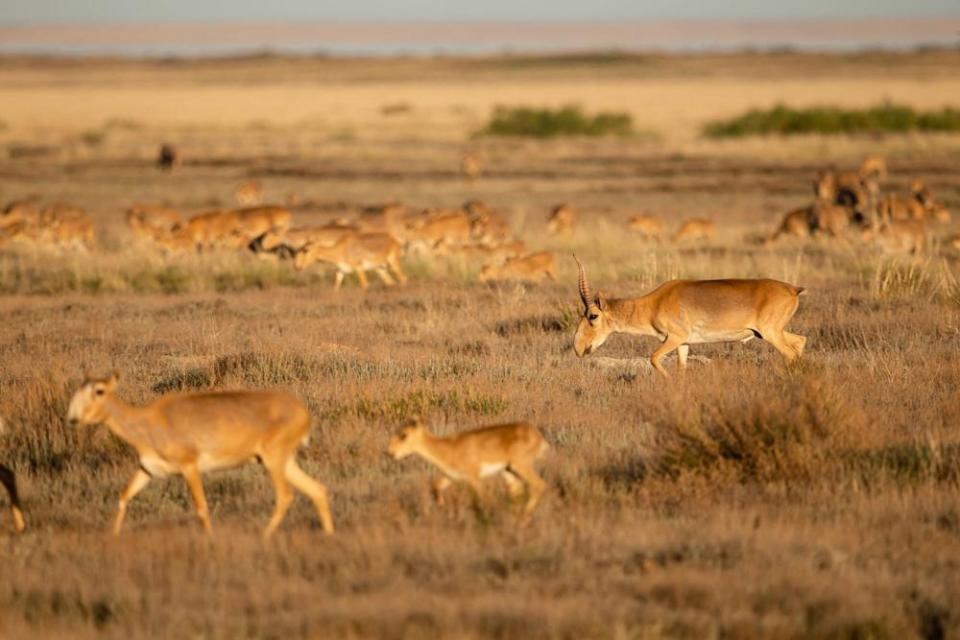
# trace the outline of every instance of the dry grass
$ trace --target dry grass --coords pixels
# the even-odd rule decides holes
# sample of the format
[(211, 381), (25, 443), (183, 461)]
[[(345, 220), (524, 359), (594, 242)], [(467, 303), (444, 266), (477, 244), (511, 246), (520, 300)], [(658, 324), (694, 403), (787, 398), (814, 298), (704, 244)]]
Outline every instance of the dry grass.
[[(364, 142), (304, 148), (299, 133), (243, 129), (196, 133), (188, 165), (171, 175), (157, 174), (148, 161), (155, 124), (114, 131), (88, 156), (25, 156), (0, 165), (0, 194), (10, 199), (36, 193), (84, 204), (98, 222), (101, 250), (89, 256), (4, 252), (0, 257), (0, 406), (8, 431), (0, 440), (0, 459), (21, 474), (29, 532), (17, 538), (0, 518), (0, 637), (511, 637), (942, 638), (960, 634), (960, 358), (957, 256), (945, 250), (925, 260), (891, 259), (827, 242), (762, 248), (750, 238), (770, 232), (784, 211), (807, 198), (815, 163), (788, 146), (777, 159), (748, 153), (681, 155), (649, 148), (639, 141), (480, 143), (488, 170), (470, 184), (458, 175), (461, 144)], [(168, 261), (128, 245), (120, 210), (133, 200), (165, 200), (190, 212), (228, 198), (234, 185), (252, 175), (264, 181), (270, 198), (299, 194), (298, 221), (322, 220), (389, 197), (420, 205), (450, 205), (477, 196), (505, 209), (529, 245), (558, 251), (559, 282), (533, 286), (478, 284), (475, 264), (411, 260), (409, 288), (331, 291), (329, 273), (296, 274), (288, 266), (225, 254)], [(84, 368), (100, 371), (122, 368), (121, 396), (136, 403), (178, 389), (280, 386), (302, 396), (314, 414), (314, 434), (300, 457), (306, 470), (329, 485), (338, 534), (325, 539), (307, 501), (299, 499), (270, 547), (258, 535), (273, 505), (269, 480), (254, 466), (206, 478), (217, 538), (207, 542), (190, 513), (188, 493), (177, 478), (150, 486), (131, 506), (127, 534), (115, 541), (105, 534), (119, 493), (137, 465), (133, 453), (103, 429), (77, 430), (64, 424), (65, 405)], [(572, 250), (585, 261), (594, 286), (615, 294), (638, 293), (669, 277), (771, 276), (808, 286), (792, 328), (810, 338), (803, 363), (788, 370), (765, 343), (693, 347), (713, 359), (669, 380), (592, 367), (572, 355), (571, 340), (578, 313)], [(386, 458), (389, 434), (411, 414), (423, 414), (442, 432), (503, 420), (526, 419), (539, 426), (553, 447), (542, 468), (551, 489), (525, 529), (501, 490), (484, 505), (460, 488), (442, 509), (430, 499), (426, 464)], [(931, 140), (891, 158), (891, 189), (919, 176), (956, 209), (954, 143)], [(663, 215), (672, 229), (682, 217), (710, 215), (720, 229), (711, 245), (682, 248), (643, 242), (623, 232), (625, 220), (643, 210)], [(581, 228), (570, 238), (543, 238), (547, 209), (562, 200), (581, 210)], [(599, 354), (623, 359), (651, 352), (651, 342), (619, 335)], [(849, 164), (862, 149), (841, 145), (833, 160)], [(370, 107), (408, 101), (394, 95)]]

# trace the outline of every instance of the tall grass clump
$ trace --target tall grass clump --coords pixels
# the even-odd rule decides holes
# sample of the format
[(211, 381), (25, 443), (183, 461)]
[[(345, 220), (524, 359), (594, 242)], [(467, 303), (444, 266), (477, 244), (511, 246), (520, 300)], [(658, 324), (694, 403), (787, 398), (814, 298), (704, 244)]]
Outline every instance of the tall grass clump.
[(960, 109), (945, 106), (939, 110), (921, 111), (906, 105), (885, 102), (866, 109), (848, 109), (827, 105), (804, 108), (793, 108), (781, 103), (769, 109), (752, 109), (741, 115), (730, 119), (711, 122), (705, 126), (703, 132), (705, 136), (715, 138), (728, 138), (755, 135), (786, 135), (815, 133), (824, 134), (845, 134), (922, 131), (927, 132), (960, 132)]
[(624, 112), (600, 112), (592, 116), (584, 113), (580, 106), (568, 105), (557, 109), (542, 108), (498, 106), (487, 125), (478, 133), (482, 135), (497, 136), (514, 136), (544, 138), (567, 136), (628, 136), (634, 133), (632, 117)]

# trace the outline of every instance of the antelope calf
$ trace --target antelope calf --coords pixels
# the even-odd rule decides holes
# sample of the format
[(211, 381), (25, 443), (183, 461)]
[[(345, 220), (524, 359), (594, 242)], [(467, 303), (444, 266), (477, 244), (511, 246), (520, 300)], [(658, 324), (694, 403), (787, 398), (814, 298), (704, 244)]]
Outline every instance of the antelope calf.
[(547, 225), (548, 231), (554, 234), (567, 234), (572, 233), (576, 224), (577, 216), (575, 208), (569, 204), (561, 204), (553, 207), (549, 215)]
[(297, 270), (302, 270), (311, 264), (320, 261), (333, 264), (337, 270), (334, 289), (339, 290), (346, 274), (356, 273), (361, 288), (365, 290), (369, 287), (365, 271), (374, 270), (387, 287), (396, 284), (391, 274), (403, 285), (408, 280), (400, 267), (399, 259), (403, 251), (402, 244), (390, 234), (382, 233), (351, 233), (344, 236), (332, 246), (324, 246), (310, 242), (295, 253), (295, 266)]
[(237, 203), (243, 206), (251, 206), (258, 205), (262, 202), (264, 195), (264, 188), (261, 182), (255, 179), (249, 179), (238, 186), (234, 192), (234, 196)]
[(71, 398), (67, 418), (73, 424), (104, 424), (118, 437), (133, 447), (139, 456), (140, 466), (120, 497), (118, 511), (113, 524), (113, 534), (120, 534), (129, 502), (154, 479), (181, 474), (188, 484), (198, 516), (205, 531), (212, 534), (209, 512), (201, 479), (201, 473), (241, 465), (254, 460), (261, 462), (270, 475), (275, 491), (277, 505), (262, 535), (267, 540), (281, 523), (293, 499), (290, 484), (313, 500), (325, 533), (333, 533), (333, 526), (325, 487), (302, 471), (295, 460), (296, 449), (307, 440), (311, 416), (305, 405), (292, 395), (279, 391), (221, 391), (167, 394), (142, 407), (129, 405), (116, 397), (117, 373), (105, 379), (87, 379)]
[(628, 224), (629, 229), (637, 232), (645, 239), (659, 240), (662, 236), (664, 231), (664, 222), (659, 218), (652, 215), (638, 215), (629, 219)]
[(680, 369), (685, 368), (690, 344), (728, 342), (746, 342), (756, 337), (762, 338), (774, 346), (789, 363), (801, 356), (806, 342), (805, 337), (788, 332), (785, 328), (796, 312), (804, 288), (771, 279), (675, 280), (666, 282), (648, 294), (635, 298), (609, 299), (601, 295), (592, 297), (583, 266), (578, 259), (579, 289), (584, 311), (574, 337), (574, 349), (577, 356), (582, 357), (597, 349), (614, 333), (656, 336), (662, 343), (651, 356), (652, 366), (663, 375), (667, 375), (661, 360), (672, 351), (677, 350)]
[(484, 493), (480, 480), (498, 474), (506, 483), (511, 497), (515, 499), (520, 497), (526, 484), (527, 498), (523, 511), (525, 517), (531, 514), (546, 488), (546, 484), (535, 469), (535, 463), (550, 447), (535, 426), (525, 423), (512, 423), (481, 428), (446, 437), (438, 437), (430, 434), (420, 420), (415, 420), (402, 428), (391, 440), (388, 447), (389, 455), (398, 460), (415, 453), (437, 467), (441, 473), (432, 483), (436, 500), (442, 504), (442, 494), (454, 482), (467, 482), (481, 499)]
[(481, 281), (500, 280), (519, 280), (535, 282), (545, 278), (556, 279), (555, 262), (553, 254), (549, 252), (540, 252), (521, 257), (508, 258), (502, 265), (497, 266), (490, 264), (483, 266), (479, 276)]
[(711, 240), (716, 234), (716, 228), (714, 224), (711, 220), (704, 218), (692, 218), (683, 221), (673, 237), (673, 242), (707, 241)]

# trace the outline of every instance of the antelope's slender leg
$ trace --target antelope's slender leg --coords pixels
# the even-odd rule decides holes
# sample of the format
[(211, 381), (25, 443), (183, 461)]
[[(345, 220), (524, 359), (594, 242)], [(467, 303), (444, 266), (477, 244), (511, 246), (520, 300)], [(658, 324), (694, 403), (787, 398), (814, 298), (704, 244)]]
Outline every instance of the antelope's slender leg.
[(263, 539), (268, 541), (282, 521), (288, 510), (293, 498), (286, 476), (286, 469), (282, 462), (271, 461), (270, 465), (268, 468), (275, 491), (275, 510), (263, 533)]
[(682, 344), (677, 347), (678, 359), (678, 365), (680, 369), (686, 369), (687, 365), (687, 361), (689, 352), (689, 345), (685, 344)]
[(517, 465), (511, 464), (511, 470), (526, 482), (528, 489), (528, 499), (524, 509), (524, 516), (528, 517), (533, 511), (546, 488), (546, 482), (541, 478), (532, 465), (524, 464)]
[(362, 267), (358, 266), (355, 271), (357, 275), (360, 287), (364, 290), (368, 289), (369, 283), (365, 272)]
[(4, 486), (9, 496), (11, 504), (11, 512), (15, 530), (19, 533), (25, 530), (26, 526), (21, 508), (15, 475), (12, 470), (0, 464), (0, 481)]
[(394, 256), (388, 260), (388, 266), (393, 273), (395, 275), (401, 286), (405, 285), (407, 283), (407, 279), (405, 274), (401, 269), (397, 258)]
[(112, 532), (115, 536), (120, 534), (125, 518), (128, 505), (136, 495), (140, 493), (151, 481), (151, 476), (144, 470), (140, 467), (134, 475), (121, 495), (119, 502), (118, 510), (113, 523)]
[(191, 493), (195, 506), (197, 515), (205, 531), (208, 535), (212, 536), (212, 528), (209, 513), (209, 509), (202, 483), (201, 477), (199, 471), (195, 465), (190, 465), (183, 468), (183, 474)]
[(517, 499), (522, 495), (524, 488), (524, 483), (515, 473), (508, 469), (503, 471), (500, 475), (506, 483), (509, 496), (513, 499)]
[(318, 482), (305, 473), (297, 464), (295, 459), (291, 457), (286, 464), (285, 471), (286, 479), (296, 488), (305, 494), (313, 501), (325, 533), (330, 534), (334, 533), (334, 527), (328, 501), (327, 491), (324, 485)]
[(336, 273), (334, 286), (334, 290), (339, 291), (342, 285), (344, 278), (344, 274), (342, 271), (338, 270)]
[(662, 364), (662, 359), (672, 351), (682, 345), (685, 339), (677, 336), (668, 335), (664, 341), (654, 352), (651, 357), (651, 363), (657, 371), (666, 377), (670, 377), (664, 368)]
[(443, 494), (452, 484), (449, 478), (444, 475), (439, 475), (431, 483), (432, 492), (438, 505), (444, 505), (444, 499)]
[(396, 282), (390, 275), (385, 268), (381, 267), (375, 270), (376, 273), (386, 286), (395, 286)]

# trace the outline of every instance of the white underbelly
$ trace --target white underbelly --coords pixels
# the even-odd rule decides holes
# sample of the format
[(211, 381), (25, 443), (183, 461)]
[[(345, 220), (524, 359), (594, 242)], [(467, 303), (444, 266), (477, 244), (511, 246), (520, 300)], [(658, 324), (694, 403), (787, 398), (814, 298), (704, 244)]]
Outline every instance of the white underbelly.
[(721, 342), (745, 342), (755, 337), (754, 333), (748, 329), (743, 329), (739, 330), (727, 331), (708, 330), (691, 332), (685, 341), (688, 344), (714, 343)]
[(157, 456), (144, 455), (140, 457), (140, 465), (145, 470), (153, 477), (158, 478), (162, 478), (171, 475), (180, 473), (180, 468)]
[(504, 463), (481, 463), (480, 476), (485, 477), (495, 475), (503, 471), (508, 466)]

